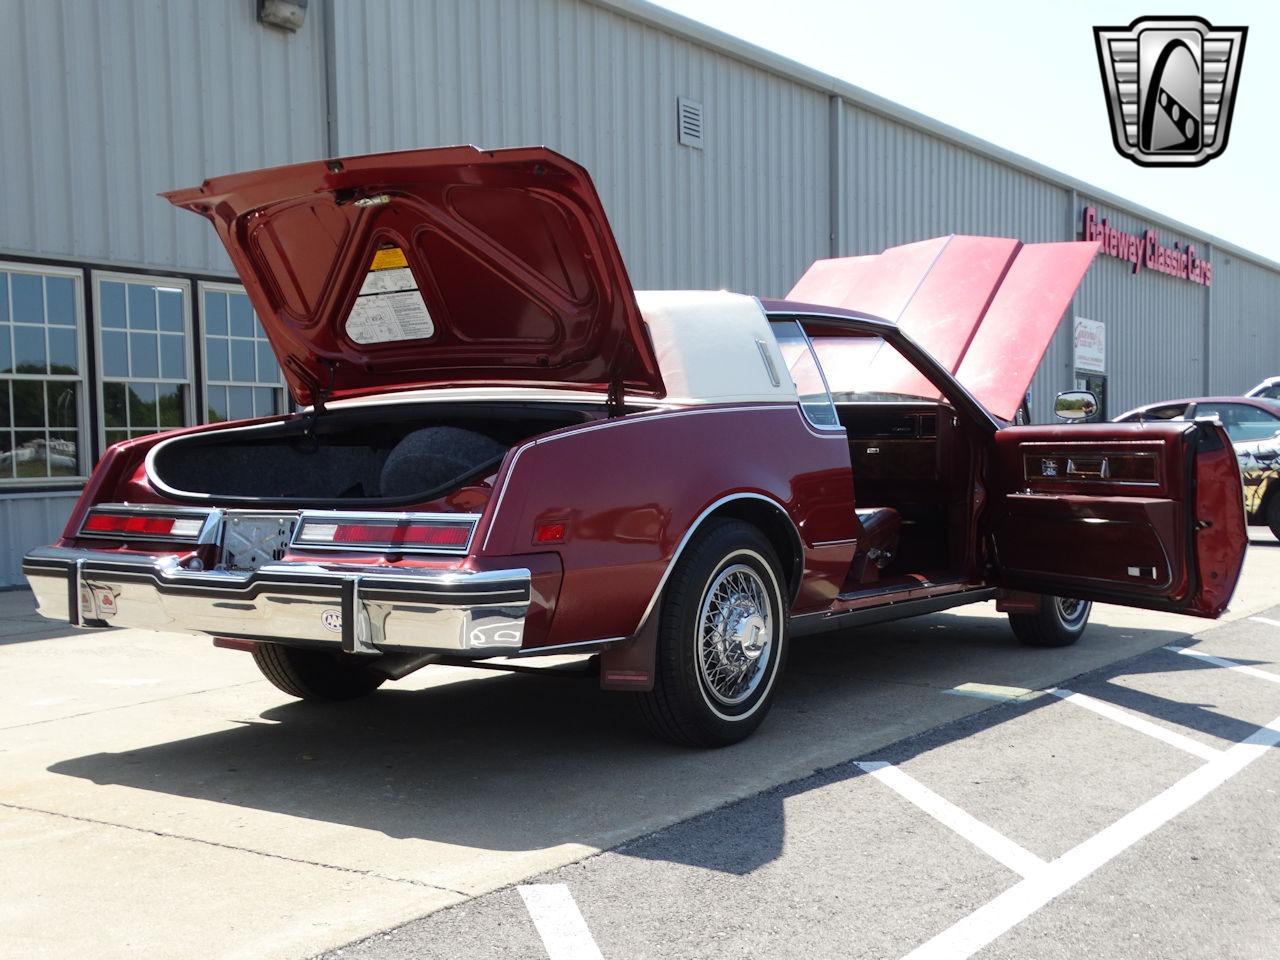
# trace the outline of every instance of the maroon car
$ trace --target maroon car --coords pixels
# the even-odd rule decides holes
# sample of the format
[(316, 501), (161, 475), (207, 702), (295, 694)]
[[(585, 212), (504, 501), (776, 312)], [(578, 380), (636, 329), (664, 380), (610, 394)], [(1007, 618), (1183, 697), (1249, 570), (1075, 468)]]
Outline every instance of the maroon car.
[(1236, 461), (1220, 426), (1191, 422), (1018, 426), (1008, 424), (1097, 245), (954, 236), (813, 266), (785, 302), (719, 292), (635, 293), (587, 172), (549, 150), (449, 148), (317, 162), (218, 178), (167, 197), (213, 222), (258, 312), (301, 413), (264, 420), (210, 425), (122, 442), (105, 452), (57, 544), (31, 551), (23, 565), (45, 615), (83, 626), (129, 626), (208, 635), (251, 652), (267, 678), (289, 694), (318, 701), (357, 697), (429, 663), (597, 652), (602, 686), (632, 693), (658, 735), (699, 746), (733, 743), (757, 727), (773, 699), (791, 637), (996, 599), (1025, 643), (1050, 646), (1075, 641), (1095, 600), (1217, 617), (1233, 594), (1246, 542)]

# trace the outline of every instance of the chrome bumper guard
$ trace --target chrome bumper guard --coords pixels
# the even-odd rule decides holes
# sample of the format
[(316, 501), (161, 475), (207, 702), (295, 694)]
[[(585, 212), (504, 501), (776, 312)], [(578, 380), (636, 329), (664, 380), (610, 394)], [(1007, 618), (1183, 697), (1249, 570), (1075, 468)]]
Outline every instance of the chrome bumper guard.
[(114, 626), (206, 634), (243, 639), (330, 647), (354, 653), (375, 654), (384, 651), (422, 651), (497, 657), (520, 649), (531, 593), (529, 569), (470, 572), (287, 562), (269, 563), (253, 571), (193, 571), (180, 567), (172, 556), (128, 554), (51, 546), (34, 549), (24, 557), (23, 566), (43, 616), (81, 626)]

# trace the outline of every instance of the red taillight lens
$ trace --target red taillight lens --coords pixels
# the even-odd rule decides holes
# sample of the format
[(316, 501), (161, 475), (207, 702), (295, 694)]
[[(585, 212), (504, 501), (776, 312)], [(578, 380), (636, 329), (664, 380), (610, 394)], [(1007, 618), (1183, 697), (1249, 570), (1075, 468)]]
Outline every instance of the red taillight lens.
[(196, 541), (203, 528), (206, 518), (202, 516), (177, 517), (130, 512), (113, 512), (109, 510), (93, 510), (82, 525), (81, 533), (85, 535), (115, 537), (122, 539), (156, 537)]
[(297, 546), (372, 548), (386, 550), (464, 550), (469, 542), (476, 521), (469, 518), (461, 521), (445, 520), (421, 520), (412, 518), (383, 521), (375, 520), (316, 517), (305, 517), (295, 540)]

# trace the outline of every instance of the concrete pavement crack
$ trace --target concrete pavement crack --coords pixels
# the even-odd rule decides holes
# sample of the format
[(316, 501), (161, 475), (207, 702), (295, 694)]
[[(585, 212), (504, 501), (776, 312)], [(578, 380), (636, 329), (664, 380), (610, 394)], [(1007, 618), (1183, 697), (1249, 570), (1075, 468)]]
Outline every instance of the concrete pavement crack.
[(441, 885), (415, 879), (388, 876), (378, 872), (282, 855), (260, 850), (164, 831), (138, 827), (99, 819), (4, 802), (0, 802), (0, 809), (39, 814), (72, 821), (114, 828), (147, 835), (190, 842), (297, 864), (369, 877), (395, 883), (401, 883), (454, 894), (470, 900), (474, 894)]

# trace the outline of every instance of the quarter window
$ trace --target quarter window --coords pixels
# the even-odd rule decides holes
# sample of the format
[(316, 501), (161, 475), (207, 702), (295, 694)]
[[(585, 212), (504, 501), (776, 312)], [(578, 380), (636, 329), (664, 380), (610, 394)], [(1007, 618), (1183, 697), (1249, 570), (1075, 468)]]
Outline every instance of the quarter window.
[(285, 412), (285, 401), (281, 371), (261, 324), (242, 288), (229, 285), (202, 283), (200, 287), (204, 328), (205, 374), (207, 386), (207, 421), (214, 422), (270, 416)]
[(80, 271), (0, 263), (0, 485), (66, 478), (83, 478), (86, 473), (84, 386), (82, 338), (84, 328)]
[(187, 282), (116, 274), (95, 274), (104, 437), (107, 444), (192, 424), (190, 359), (189, 354), (190, 288)]
[(839, 427), (839, 421), (821, 369), (814, 355), (808, 339), (798, 321), (772, 321), (771, 326), (790, 376), (796, 387), (801, 407), (807, 419), (817, 427)]

